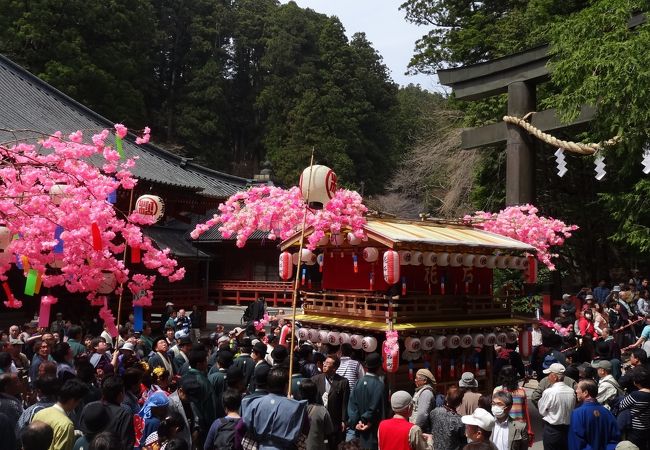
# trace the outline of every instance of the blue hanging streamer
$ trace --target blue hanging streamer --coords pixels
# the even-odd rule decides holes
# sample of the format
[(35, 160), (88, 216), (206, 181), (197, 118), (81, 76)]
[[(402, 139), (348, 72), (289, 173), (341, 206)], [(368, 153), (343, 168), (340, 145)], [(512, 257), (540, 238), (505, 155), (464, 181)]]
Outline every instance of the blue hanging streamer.
[(134, 331), (139, 331), (141, 332), (143, 328), (143, 307), (141, 306), (134, 306)]
[(58, 254), (64, 253), (63, 252), (63, 248), (64, 242), (62, 238), (61, 239), (61, 235), (64, 230), (63, 226), (57, 225), (55, 231), (55, 240), (57, 240), (57, 244), (56, 245), (53, 249), (53, 253)]
[(109, 203), (114, 204), (117, 202), (117, 190), (115, 190), (108, 194), (107, 200)]

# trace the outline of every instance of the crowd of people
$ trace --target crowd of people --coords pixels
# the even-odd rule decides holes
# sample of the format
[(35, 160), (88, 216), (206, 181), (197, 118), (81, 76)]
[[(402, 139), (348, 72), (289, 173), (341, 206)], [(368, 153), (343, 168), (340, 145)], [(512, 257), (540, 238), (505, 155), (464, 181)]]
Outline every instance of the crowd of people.
[[(48, 329), (37, 328), (37, 324), (12, 325), (0, 340), (0, 448), (10, 450), (94, 450), (143, 449), (147, 450), (296, 449), (322, 450), (343, 449), (439, 449), (443, 450), (472, 449), (524, 450), (534, 443), (528, 400), (538, 409), (545, 424), (542, 439), (545, 449), (650, 449), (650, 371), (647, 353), (642, 347), (650, 335), (650, 313), (637, 323), (630, 314), (623, 323), (633, 329), (643, 321), (645, 326), (620, 340), (621, 329), (610, 331), (611, 310), (620, 311), (621, 293), (603, 295), (608, 307), (599, 309), (601, 294), (587, 290), (564, 300), (554, 326), (533, 326), (533, 355), (526, 367), (514, 345), (495, 349), (494, 367), (497, 387), (491, 392), (480, 392), (476, 374), (467, 371), (454, 383), (438, 384), (430, 369), (416, 370), (411, 391), (389, 392), (380, 354), (354, 350), (350, 344), (334, 345), (297, 341), (291, 358), (291, 323), (279, 315), (263, 321), (264, 301), (257, 301), (246, 315), (246, 323), (227, 332), (220, 324), (210, 334), (195, 307), (191, 313), (170, 304), (156, 329), (146, 322), (137, 327), (132, 316), (120, 327), (118, 337), (92, 324), (75, 324), (58, 313)], [(539, 382), (529, 400), (521, 376), (537, 376)], [(595, 321), (597, 313), (606, 318), (606, 324)], [(622, 358), (621, 345), (629, 352), (629, 359)], [(640, 292), (638, 302), (648, 296)]]

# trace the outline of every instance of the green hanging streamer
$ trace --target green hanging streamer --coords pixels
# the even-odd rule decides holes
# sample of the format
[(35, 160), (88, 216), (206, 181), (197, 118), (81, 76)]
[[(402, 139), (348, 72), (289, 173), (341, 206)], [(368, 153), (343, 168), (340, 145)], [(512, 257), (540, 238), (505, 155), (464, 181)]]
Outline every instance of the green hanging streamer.
[(115, 135), (115, 141), (116, 149), (120, 156), (120, 158), (124, 158), (125, 157), (123, 147), (123, 142), (121, 138), (117, 135)]
[(30, 269), (27, 276), (24, 293), (25, 293), (25, 295), (33, 296), (35, 292), (36, 285), (38, 277), (38, 272), (34, 269)]

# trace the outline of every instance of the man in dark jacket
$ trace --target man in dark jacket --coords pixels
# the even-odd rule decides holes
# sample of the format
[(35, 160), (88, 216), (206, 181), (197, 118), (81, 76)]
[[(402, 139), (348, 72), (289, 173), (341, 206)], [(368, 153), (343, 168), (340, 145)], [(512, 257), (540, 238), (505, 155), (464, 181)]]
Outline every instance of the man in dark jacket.
[(245, 386), (249, 386), (251, 380), (253, 375), (255, 366), (255, 362), (252, 358), (250, 354), (252, 350), (252, 344), (250, 338), (244, 338), (241, 344), (240, 349), (240, 354), (233, 362), (233, 366), (240, 368), (244, 374), (244, 378)]
[(386, 416), (386, 411), (384, 397), (384, 383), (378, 376), (378, 372), (381, 366), (381, 356), (376, 353), (371, 353), (366, 356), (367, 373), (357, 383), (351, 393), (348, 408), (348, 426), (355, 430), (360, 439), (362, 448), (377, 448), (378, 444), (378, 440), (377, 436), (379, 424)]
[(330, 437), (329, 444), (329, 449), (336, 450), (339, 444), (344, 439), (344, 435), (348, 418), (347, 407), (350, 393), (348, 380), (336, 373), (340, 363), (339, 357), (333, 356), (328, 356), (323, 364), (323, 372), (312, 377), (317, 389), (319, 402), (323, 404), (327, 409), (335, 429), (335, 433)]

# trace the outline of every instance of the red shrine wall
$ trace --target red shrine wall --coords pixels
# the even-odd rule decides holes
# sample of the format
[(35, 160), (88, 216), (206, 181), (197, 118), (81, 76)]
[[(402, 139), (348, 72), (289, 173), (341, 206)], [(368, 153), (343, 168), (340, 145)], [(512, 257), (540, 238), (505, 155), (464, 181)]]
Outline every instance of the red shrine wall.
[[(400, 276), (405, 283), (407, 292), (421, 292), (435, 294), (460, 295), (468, 294), (473, 295), (490, 295), (492, 291), (492, 269), (485, 268), (447, 267), (434, 266), (430, 267), (422, 266), (400, 265)], [(357, 255), (357, 269), (355, 273), (353, 254), (348, 252), (343, 253), (336, 251), (327, 251), (324, 257), (322, 276), (322, 288), (330, 290), (362, 290), (387, 291), (389, 287), (383, 278), (382, 253), (374, 263), (369, 263), (363, 260), (360, 251)]]

